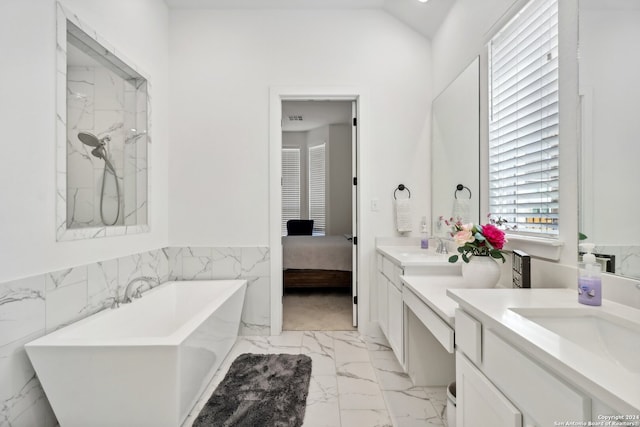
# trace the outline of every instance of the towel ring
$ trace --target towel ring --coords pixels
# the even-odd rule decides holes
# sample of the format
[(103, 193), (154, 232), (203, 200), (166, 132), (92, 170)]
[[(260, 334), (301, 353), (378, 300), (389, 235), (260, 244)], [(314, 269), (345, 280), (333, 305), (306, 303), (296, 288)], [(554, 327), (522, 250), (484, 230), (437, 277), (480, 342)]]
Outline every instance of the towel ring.
[(410, 190), (405, 185), (401, 184), (399, 184), (397, 188), (394, 191), (394, 199), (398, 200), (397, 199), (396, 194), (397, 190), (402, 191), (406, 190), (407, 191), (409, 196), (408, 198), (412, 197), (411, 196)]
[(461, 184), (459, 184), (456, 186), (456, 190), (454, 192), (454, 196), (456, 200), (457, 198), (457, 192), (462, 190), (465, 189), (469, 192), (469, 199), (473, 198), (472, 197), (472, 193), (471, 190), (467, 187)]

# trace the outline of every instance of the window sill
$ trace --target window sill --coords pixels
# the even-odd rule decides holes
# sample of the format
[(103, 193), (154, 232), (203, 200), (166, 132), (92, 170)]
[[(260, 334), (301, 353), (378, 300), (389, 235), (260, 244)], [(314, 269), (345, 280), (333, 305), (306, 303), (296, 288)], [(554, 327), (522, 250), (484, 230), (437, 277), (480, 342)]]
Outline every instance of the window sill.
[(556, 261), (560, 260), (560, 255), (564, 242), (557, 239), (539, 237), (510, 234), (506, 234), (507, 242), (505, 249), (512, 252), (514, 249), (521, 250), (533, 257)]

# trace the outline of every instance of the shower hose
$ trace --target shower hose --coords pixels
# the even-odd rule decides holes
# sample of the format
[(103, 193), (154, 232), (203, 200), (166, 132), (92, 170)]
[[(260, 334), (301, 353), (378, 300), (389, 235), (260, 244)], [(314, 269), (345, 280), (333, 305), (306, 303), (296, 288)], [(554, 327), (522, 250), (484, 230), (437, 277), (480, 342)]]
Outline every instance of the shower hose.
[[(100, 213), (101, 219), (104, 225), (110, 226), (115, 225), (119, 218), (120, 214), (120, 191), (119, 187), (118, 178), (116, 174), (115, 169), (106, 156), (102, 159), (106, 162), (103, 171), (103, 176), (101, 188), (100, 205)], [(116, 193), (117, 209), (116, 216), (113, 222), (109, 223), (105, 220), (105, 216), (103, 210), (103, 204), (104, 198), (105, 186), (107, 175), (108, 170), (114, 178), (115, 182), (116, 189)]]

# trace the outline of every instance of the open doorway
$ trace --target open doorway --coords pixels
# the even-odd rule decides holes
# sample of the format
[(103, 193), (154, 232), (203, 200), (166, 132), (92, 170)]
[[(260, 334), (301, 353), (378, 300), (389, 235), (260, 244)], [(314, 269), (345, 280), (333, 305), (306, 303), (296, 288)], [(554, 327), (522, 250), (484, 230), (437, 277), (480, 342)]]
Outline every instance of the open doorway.
[(356, 284), (354, 233), (355, 227), (355, 191), (354, 187), (356, 142), (355, 121), (356, 101), (336, 100), (291, 100), (282, 102), (282, 145), (281, 149), (282, 179), (281, 232), (282, 238), (283, 330), (353, 330), (357, 323), (355, 304), (357, 291)]

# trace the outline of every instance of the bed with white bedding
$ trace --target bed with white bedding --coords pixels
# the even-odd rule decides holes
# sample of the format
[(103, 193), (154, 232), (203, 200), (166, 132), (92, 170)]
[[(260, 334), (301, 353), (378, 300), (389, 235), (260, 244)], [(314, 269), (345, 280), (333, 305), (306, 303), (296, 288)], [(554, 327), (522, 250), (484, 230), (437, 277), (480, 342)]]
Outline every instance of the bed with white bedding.
[(282, 236), (283, 251), (284, 287), (289, 288), (314, 287), (350, 287), (352, 272), (352, 241), (350, 235), (333, 235), (329, 236)]

